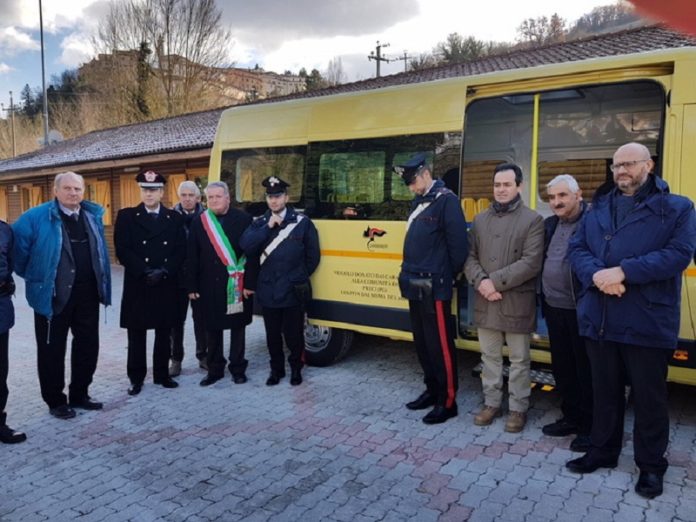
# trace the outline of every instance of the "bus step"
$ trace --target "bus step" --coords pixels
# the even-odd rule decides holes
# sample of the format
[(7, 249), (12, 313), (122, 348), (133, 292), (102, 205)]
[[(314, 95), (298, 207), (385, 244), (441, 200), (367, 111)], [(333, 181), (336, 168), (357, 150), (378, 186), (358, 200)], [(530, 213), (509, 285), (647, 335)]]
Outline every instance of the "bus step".
[[(555, 381), (552, 372), (546, 370), (532, 369), (530, 372), (532, 387), (546, 392), (555, 390)], [(479, 378), (482, 370), (482, 363), (478, 363), (472, 370), (472, 376)], [(504, 379), (509, 377), (509, 365), (505, 364), (503, 368)]]

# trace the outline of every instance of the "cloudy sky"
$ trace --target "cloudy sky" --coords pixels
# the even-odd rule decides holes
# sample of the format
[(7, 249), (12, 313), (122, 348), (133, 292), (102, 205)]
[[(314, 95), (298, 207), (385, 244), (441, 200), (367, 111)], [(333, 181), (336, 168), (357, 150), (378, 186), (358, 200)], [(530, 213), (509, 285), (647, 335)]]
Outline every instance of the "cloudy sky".
[[(514, 41), (517, 27), (525, 18), (558, 13), (570, 22), (597, 6), (611, 4), (612, 0), (575, 0), (571, 2), (552, 0), (491, 0), (482, 2), (467, 0), (220, 0), (224, 21), (234, 34), (229, 49), (229, 63), (242, 67), (259, 65), (267, 70), (282, 72), (288, 69), (296, 73), (300, 68), (325, 70), (330, 60), (340, 57), (347, 81), (369, 78), (375, 74), (375, 64), (366, 58), (379, 40), (390, 45), (382, 51), (387, 57), (395, 58), (404, 54), (415, 55), (429, 51), (450, 33), (455, 32), (485, 40)], [(25, 83), (35, 87), (41, 85), (41, 66), (38, 0), (0, 0), (0, 102), (9, 107), (9, 90), (14, 91), (15, 104)], [(94, 57), (89, 38), (99, 21), (109, 9), (109, 0), (43, 0), (43, 16), (47, 82), (66, 69), (74, 68)], [(382, 65), (382, 75), (403, 71), (403, 60)]]

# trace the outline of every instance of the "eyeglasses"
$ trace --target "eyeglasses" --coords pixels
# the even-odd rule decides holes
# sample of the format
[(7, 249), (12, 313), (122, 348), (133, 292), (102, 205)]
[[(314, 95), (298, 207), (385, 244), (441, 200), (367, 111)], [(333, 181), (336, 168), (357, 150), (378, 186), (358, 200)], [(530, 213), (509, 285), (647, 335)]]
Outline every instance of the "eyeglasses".
[(626, 168), (627, 170), (631, 169), (641, 162), (649, 161), (648, 159), (636, 160), (617, 163), (610, 165), (610, 171), (615, 172), (622, 168)]

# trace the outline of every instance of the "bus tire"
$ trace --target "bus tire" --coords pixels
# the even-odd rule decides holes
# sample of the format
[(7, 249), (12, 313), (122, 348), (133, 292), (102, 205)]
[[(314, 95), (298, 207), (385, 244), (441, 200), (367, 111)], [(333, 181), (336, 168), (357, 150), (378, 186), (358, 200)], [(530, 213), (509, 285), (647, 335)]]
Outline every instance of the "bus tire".
[(324, 367), (329, 366), (343, 358), (348, 352), (351, 346), (353, 338), (353, 331), (309, 324), (305, 325), (305, 362), (311, 366)]

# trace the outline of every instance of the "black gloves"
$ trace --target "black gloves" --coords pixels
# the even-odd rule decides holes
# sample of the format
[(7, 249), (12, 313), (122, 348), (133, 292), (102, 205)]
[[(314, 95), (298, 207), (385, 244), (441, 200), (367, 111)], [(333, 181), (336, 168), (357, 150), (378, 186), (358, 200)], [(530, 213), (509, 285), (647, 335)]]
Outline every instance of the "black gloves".
[(149, 267), (145, 272), (145, 281), (148, 286), (153, 287), (158, 285), (161, 281), (167, 277), (168, 273), (166, 269), (162, 268), (158, 268), (154, 269)]

